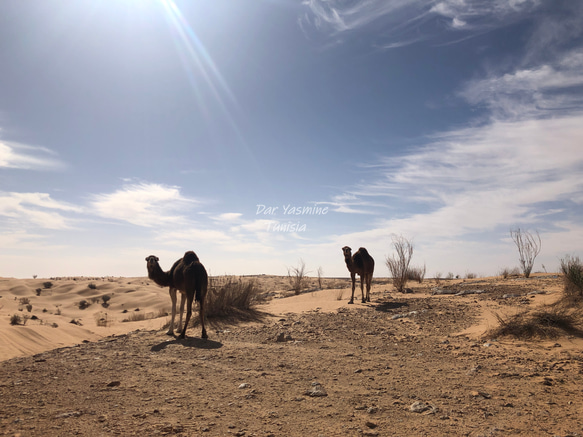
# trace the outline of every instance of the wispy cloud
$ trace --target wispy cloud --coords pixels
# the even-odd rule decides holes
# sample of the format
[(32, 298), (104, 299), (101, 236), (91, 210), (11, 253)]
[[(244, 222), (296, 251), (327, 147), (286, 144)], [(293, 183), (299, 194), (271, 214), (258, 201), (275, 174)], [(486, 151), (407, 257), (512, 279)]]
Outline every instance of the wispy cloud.
[(72, 220), (66, 217), (63, 213), (74, 212), (78, 213), (82, 212), (82, 208), (67, 203), (54, 200), (46, 193), (14, 193), (16, 192), (4, 193), (0, 192), (0, 216), (14, 224), (18, 224), (20, 228), (32, 225), (45, 229), (63, 229), (70, 228)]
[(91, 203), (91, 207), (96, 214), (102, 217), (123, 221), (139, 226), (150, 227), (172, 224), (186, 223), (185, 211), (197, 204), (196, 200), (183, 196), (180, 191), (180, 187), (148, 183), (126, 185), (113, 193), (95, 195)]
[[(455, 30), (457, 39), (460, 31), (483, 32), (524, 18), (524, 14), (537, 8), (541, 2), (537, 0), (498, 0), (485, 2), (481, 0), (398, 0), (394, 1), (378, 0), (364, 0), (347, 2), (340, 0), (305, 0), (303, 3), (309, 11), (298, 20), (305, 33), (311, 29), (334, 36), (350, 32), (371, 32), (376, 40), (371, 42), (377, 47), (390, 48), (400, 47), (437, 36), (441, 33)], [(436, 25), (428, 25), (432, 20), (438, 20)]]
[(572, 112), (576, 109), (583, 109), (583, 95), (575, 88), (583, 86), (583, 53), (580, 49), (559, 54), (553, 64), (546, 64), (526, 69), (521, 69), (502, 75), (492, 75), (486, 78), (472, 81), (465, 85), (459, 94), (473, 105), (484, 105), (488, 107), (494, 117), (506, 119), (510, 118), (519, 119), (559, 115)]
[(63, 168), (64, 164), (55, 157), (55, 153), (48, 149), (40, 147), (33, 147), (12, 142), (0, 141), (0, 168), (10, 168), (28, 170), (55, 170)]

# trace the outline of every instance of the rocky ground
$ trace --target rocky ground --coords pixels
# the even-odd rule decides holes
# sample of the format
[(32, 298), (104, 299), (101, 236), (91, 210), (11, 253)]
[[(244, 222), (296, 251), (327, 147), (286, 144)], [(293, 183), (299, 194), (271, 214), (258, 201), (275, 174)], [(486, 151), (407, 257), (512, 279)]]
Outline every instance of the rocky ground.
[(209, 340), (202, 340), (198, 329), (189, 330), (187, 340), (171, 338), (162, 331), (140, 331), (0, 363), (0, 434), (28, 436), (183, 435), (227, 436), (286, 436), (293, 435), (328, 436), (439, 436), (443, 435), (494, 436), (516, 435), (570, 436), (583, 435), (583, 354), (579, 339), (564, 337), (550, 341), (520, 341), (482, 337), (468, 334), (491, 311), (512, 311), (534, 305), (540, 296), (560, 289), (560, 279), (549, 275), (530, 280), (470, 281), (449, 287), (446, 283), (420, 286), (406, 296), (388, 290), (375, 293), (371, 304), (350, 306), (328, 314), (318, 310), (275, 317), (257, 313), (258, 322), (241, 325), (214, 325)]

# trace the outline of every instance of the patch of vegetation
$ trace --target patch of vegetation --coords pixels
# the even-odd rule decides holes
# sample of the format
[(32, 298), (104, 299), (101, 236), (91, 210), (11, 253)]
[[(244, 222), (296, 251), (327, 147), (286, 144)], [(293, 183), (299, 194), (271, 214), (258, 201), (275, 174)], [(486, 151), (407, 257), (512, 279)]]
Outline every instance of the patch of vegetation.
[(42, 289), (40, 288), (38, 288), (34, 291), (36, 291), (36, 295), (39, 296), (41, 296), (41, 293)]
[(30, 304), (30, 299), (26, 297), (22, 297), (24, 298), (20, 298), (19, 301), (20, 305), (26, 305)]
[(101, 297), (103, 302), (102, 305), (105, 309), (106, 308), (109, 306), (109, 302), (111, 298), (111, 296), (109, 295), (104, 295)]
[(407, 272), (407, 280), (417, 281), (418, 283), (422, 283), (425, 277), (426, 271), (426, 265), (422, 266), (424, 267), (410, 267)]
[(520, 276), (520, 271), (518, 267), (515, 267), (511, 269), (507, 267), (504, 268), (499, 271), (499, 275), (506, 279), (509, 277), (515, 277)]
[(22, 323), (22, 319), (19, 314), (15, 314), (10, 317), (10, 324), (13, 325), (18, 325)]
[(568, 255), (560, 260), (561, 272), (563, 273), (564, 291), (567, 296), (578, 298), (583, 297), (583, 265), (578, 256), (570, 256)]
[(88, 286), (88, 288), (93, 290), (97, 289), (97, 288), (96, 284), (92, 283), (91, 282)]
[(393, 236), (392, 244), (396, 252), (396, 254), (386, 258), (386, 264), (391, 274), (394, 286), (399, 292), (403, 293), (408, 279), (409, 265), (413, 254), (414, 248), (413, 244), (409, 240), (402, 236)]
[(297, 296), (301, 291), (306, 285), (307, 277), (307, 273), (305, 269), (305, 262), (301, 259), (300, 259), (297, 267), (288, 267), (288, 278), (291, 288)]
[(216, 285), (209, 287), (206, 300), (206, 316), (210, 318), (215, 317), (224, 317), (251, 310), (254, 305), (261, 301), (261, 295), (262, 291), (254, 279), (245, 279), (245, 280), (228, 277)]
[(80, 310), (83, 310), (89, 307), (90, 305), (89, 301), (83, 300), (79, 302), (78, 306)]
[(583, 332), (581, 329), (581, 319), (583, 312), (580, 308), (569, 308), (564, 305), (553, 305), (534, 311), (525, 311), (506, 318), (496, 315), (498, 320), (499, 326), (487, 332), (484, 336), (492, 338), (508, 336), (524, 340), (536, 338), (543, 339), (554, 339), (566, 334), (569, 335), (583, 336)]
[(53, 283), (49, 281), (47, 281), (43, 283), (43, 287), (46, 289), (49, 289), (53, 287)]

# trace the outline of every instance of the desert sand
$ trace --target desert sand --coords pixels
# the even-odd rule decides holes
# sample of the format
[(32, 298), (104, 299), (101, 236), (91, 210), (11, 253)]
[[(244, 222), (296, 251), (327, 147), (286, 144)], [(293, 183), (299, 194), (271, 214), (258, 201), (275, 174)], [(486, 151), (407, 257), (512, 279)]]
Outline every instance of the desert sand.
[[(495, 314), (510, 314), (552, 302), (561, 296), (562, 282), (558, 275), (540, 274), (530, 278), (487, 278), (409, 283), (413, 293), (398, 294), (387, 279), (373, 279), (372, 303), (360, 304), (360, 291), (355, 292), (355, 305), (349, 305), (349, 280), (325, 279), (324, 288), (293, 295), (285, 278), (270, 276), (255, 277), (271, 299), (257, 307), (253, 321), (210, 320), (209, 340), (201, 340), (198, 327), (189, 329), (185, 341), (164, 334), (171, 303), (167, 291), (146, 278), (78, 278), (22, 279), (0, 278), (0, 435), (237, 435), (241, 436), (318, 435), (560, 435), (583, 435), (582, 400), (583, 344), (579, 338), (567, 336), (550, 340), (521, 341), (509, 338), (488, 338), (485, 333), (497, 324)], [(20, 316), (21, 324), (11, 325), (14, 314)]]

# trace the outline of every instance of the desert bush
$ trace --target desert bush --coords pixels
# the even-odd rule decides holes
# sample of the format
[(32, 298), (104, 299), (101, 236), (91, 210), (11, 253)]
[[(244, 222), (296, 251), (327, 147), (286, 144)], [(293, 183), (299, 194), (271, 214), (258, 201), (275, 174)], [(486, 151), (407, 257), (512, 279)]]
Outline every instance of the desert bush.
[(37, 288), (35, 291), (36, 291), (36, 295), (39, 296), (41, 296), (42, 289), (41, 288)]
[(400, 292), (403, 292), (406, 284), (407, 283), (409, 266), (413, 253), (413, 244), (408, 240), (402, 236), (394, 236), (392, 240), (392, 244), (397, 254), (386, 258), (386, 264), (391, 274), (394, 287)]
[(447, 277), (446, 275), (446, 279), (451, 280), (455, 279), (453, 278), (455, 277), (453, 272), (448, 272)]
[(519, 252), (519, 261), (523, 271), (525, 278), (529, 278), (531, 272), (534, 265), (534, 261), (536, 257), (540, 252), (541, 248), (541, 240), (537, 231), (536, 236), (527, 231), (522, 230), (519, 227), (510, 231), (511, 238), (516, 245)]
[(31, 312), (33, 307), (31, 304), (27, 304), (29, 305), (26, 305), (26, 308), (28, 312)]
[(206, 308), (205, 313), (207, 317), (222, 317), (248, 311), (257, 303), (260, 301), (261, 290), (254, 279), (247, 279), (245, 280), (228, 277), (217, 286), (213, 286), (209, 287), (206, 300)]
[(22, 305), (26, 305), (30, 304), (30, 299), (26, 297), (24, 297), (19, 299), (19, 303)]
[(407, 279), (410, 280), (417, 281), (418, 283), (422, 283), (425, 277), (426, 271), (426, 267), (425, 264), (422, 268), (420, 267), (410, 267), (407, 272)]
[(19, 314), (15, 314), (10, 317), (10, 324), (13, 325), (17, 325), (21, 324), (22, 320), (22, 319)]
[(49, 281), (47, 281), (43, 283), (43, 287), (46, 289), (49, 289), (53, 287), (53, 283)]
[(510, 336), (519, 339), (529, 339), (533, 338), (548, 339), (557, 338), (562, 335), (567, 334), (581, 336), (583, 333), (581, 330), (581, 319), (583, 312), (580, 307), (570, 308), (562, 304), (557, 305), (551, 305), (535, 311), (526, 311), (504, 318), (496, 314), (499, 326), (487, 332), (485, 336), (492, 338), (503, 336)]
[(499, 275), (501, 276), (505, 279), (512, 276), (518, 276), (520, 275), (520, 271), (518, 267), (515, 267), (511, 269), (507, 267), (504, 268), (499, 271)]
[(79, 302), (78, 306), (80, 310), (83, 310), (89, 307), (90, 305), (89, 301), (83, 300)]
[(103, 302), (102, 305), (103, 307), (107, 308), (109, 305), (108, 301), (109, 302), (111, 298), (111, 296), (109, 295), (104, 295), (101, 297)]
[(300, 259), (297, 267), (288, 267), (288, 278), (291, 288), (297, 296), (301, 291), (306, 286), (307, 276), (306, 278), (307, 273), (305, 269), (305, 265), (304, 260)]
[(318, 288), (319, 288), (320, 290), (324, 288), (322, 286), (322, 282), (323, 270), (321, 266), (320, 266), (317, 271)]
[(93, 290), (97, 289), (97, 288), (96, 284), (92, 283), (90, 283), (89, 285), (88, 283), (88, 288)]
[(579, 298), (583, 296), (583, 265), (578, 256), (572, 256), (568, 255), (563, 258), (560, 261), (561, 272), (563, 273), (564, 289), (566, 295)]
[(466, 279), (475, 279), (477, 278), (477, 274), (476, 274), (472, 272), (467, 272), (465, 276)]

